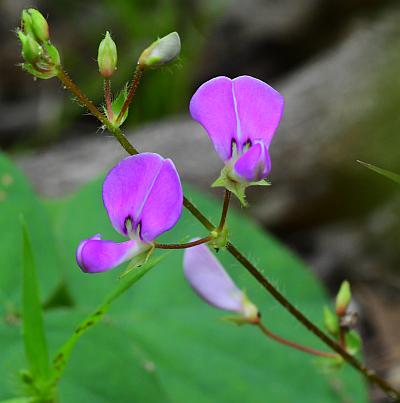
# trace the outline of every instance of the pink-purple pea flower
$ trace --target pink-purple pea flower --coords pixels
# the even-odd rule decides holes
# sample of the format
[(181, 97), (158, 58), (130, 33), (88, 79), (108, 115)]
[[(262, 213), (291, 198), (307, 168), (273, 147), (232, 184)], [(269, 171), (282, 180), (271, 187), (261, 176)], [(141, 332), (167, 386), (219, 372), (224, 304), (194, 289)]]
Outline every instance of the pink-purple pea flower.
[(130, 240), (120, 243), (108, 240), (102, 240), (100, 234), (81, 242), (77, 249), (76, 258), (79, 265), (84, 272), (95, 273), (106, 271), (141, 254), (148, 252), (153, 248), (153, 240), (161, 234), (170, 229), (175, 225), (181, 215), (183, 199), (183, 193), (178, 173), (172, 161), (153, 153), (144, 153), (125, 158), (110, 171), (103, 184), (103, 201), (111, 222), (115, 229)]
[(242, 76), (232, 79), (221, 76), (212, 79), (201, 85), (192, 98), (190, 104), (190, 112), (193, 118), (203, 126), (210, 138), (216, 151), (225, 164), (220, 177), (213, 186), (223, 186), (232, 191), (244, 202), (244, 189), (251, 184), (266, 184), (264, 180), (268, 175), (271, 169), (271, 163), (269, 153), (269, 146), (282, 116), (284, 103), (283, 96), (267, 84), (255, 78), (248, 76)]
[(184, 274), (189, 283), (196, 293), (206, 302), (210, 305), (219, 309), (230, 311), (240, 315), (239, 321), (248, 321), (253, 322), (258, 320), (258, 309), (236, 285), (226, 272), (223, 267), (205, 244), (203, 244), (186, 249), (184, 253)]

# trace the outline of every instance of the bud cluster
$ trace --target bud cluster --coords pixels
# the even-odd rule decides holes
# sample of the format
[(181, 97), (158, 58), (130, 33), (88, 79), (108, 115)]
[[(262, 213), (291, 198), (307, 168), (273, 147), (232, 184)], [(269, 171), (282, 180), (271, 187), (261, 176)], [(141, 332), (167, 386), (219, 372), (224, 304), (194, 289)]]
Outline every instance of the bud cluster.
[(36, 77), (43, 79), (48, 79), (57, 75), (60, 67), (60, 59), (58, 51), (50, 42), (49, 37), (49, 29), (47, 21), (39, 11), (31, 8), (22, 12), (21, 24), (21, 28), (16, 31), (22, 45), (22, 56), (24, 60), (23, 68)]

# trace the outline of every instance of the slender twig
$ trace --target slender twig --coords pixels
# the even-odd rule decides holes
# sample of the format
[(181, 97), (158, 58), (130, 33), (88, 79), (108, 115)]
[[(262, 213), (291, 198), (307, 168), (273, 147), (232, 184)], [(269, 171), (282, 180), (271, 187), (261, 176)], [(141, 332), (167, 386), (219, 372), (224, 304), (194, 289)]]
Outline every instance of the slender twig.
[(104, 94), (106, 106), (107, 111), (108, 119), (112, 121), (113, 119), (113, 114), (111, 100), (111, 83), (110, 79), (106, 78), (105, 77), (104, 84)]
[[(346, 361), (365, 376), (370, 382), (376, 385), (397, 401), (400, 401), (400, 391), (397, 390), (373, 371), (365, 366), (354, 357), (348, 353), (337, 343), (329, 337), (312, 322), (277, 290), (273, 284), (229, 241), (226, 247), (229, 253), (240, 263), (245, 267), (248, 271), (276, 300), (280, 304), (293, 316), (318, 338), (335, 351)], [(112, 125), (107, 119), (80, 90), (72, 81), (64, 71), (60, 70), (58, 77), (69, 90), (85, 105), (87, 109), (105, 125), (116, 138), (128, 154), (134, 155), (139, 153), (137, 149), (133, 146), (119, 128)], [(215, 226), (208, 219), (191, 201), (184, 197), (183, 203), (190, 213), (210, 231), (214, 230)]]
[(165, 244), (155, 243), (155, 248), (162, 249), (185, 249), (209, 242), (212, 238), (211, 236), (208, 236), (191, 242), (179, 244)]
[(271, 338), (280, 343), (298, 350), (314, 355), (322, 357), (331, 358), (336, 358), (340, 357), (338, 354), (321, 351), (313, 348), (302, 345), (292, 341), (286, 339), (272, 332), (260, 321), (254, 323), (265, 335)]
[(93, 115), (105, 126), (111, 130), (112, 127), (106, 116), (101, 112), (70, 78), (68, 74), (61, 68), (60, 68), (57, 76), (62, 83), (66, 89), (70, 90), (76, 97), (82, 105), (86, 107), (92, 115)]
[(119, 114), (116, 120), (116, 124), (118, 125), (121, 121), (122, 118), (126, 112), (135, 94), (137, 88), (139, 84), (141, 77), (143, 73), (143, 68), (141, 68), (138, 64), (137, 66), (134, 73), (134, 74), (127, 97)]
[(217, 232), (221, 232), (223, 230), (227, 216), (231, 194), (231, 192), (230, 191), (226, 189), (224, 195), (224, 199), (223, 206), (221, 214), (220, 222), (217, 229)]

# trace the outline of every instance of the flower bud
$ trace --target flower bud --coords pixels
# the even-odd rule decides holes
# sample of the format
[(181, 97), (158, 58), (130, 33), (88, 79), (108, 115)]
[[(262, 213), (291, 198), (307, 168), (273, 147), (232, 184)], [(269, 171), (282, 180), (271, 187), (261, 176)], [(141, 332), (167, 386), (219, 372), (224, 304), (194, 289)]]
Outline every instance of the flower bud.
[(112, 39), (108, 31), (107, 31), (104, 39), (100, 42), (98, 52), (98, 64), (100, 73), (103, 77), (108, 78), (113, 74), (116, 69), (117, 63), (117, 48), (115, 43)]
[(351, 299), (351, 292), (350, 285), (348, 281), (343, 281), (341, 285), (338, 293), (336, 299), (336, 314), (340, 317), (345, 315), (349, 304)]
[(28, 10), (23, 10), (21, 16), (21, 28), (24, 34), (34, 37), (34, 34), (32, 24), (32, 20)]
[(335, 336), (338, 334), (339, 330), (339, 322), (337, 316), (326, 306), (325, 305), (323, 312), (324, 325), (327, 330), (330, 334)]
[(32, 8), (31, 7), (28, 11), (29, 14), (31, 19), (31, 27), (36, 38), (39, 42), (43, 42), (48, 40), (49, 38), (49, 27), (47, 22), (43, 15), (37, 10)]
[(181, 49), (181, 45), (180, 38), (177, 32), (173, 32), (155, 41), (147, 48), (143, 51), (139, 59), (138, 63), (141, 68), (158, 67), (167, 64), (175, 59), (179, 54)]
[(22, 31), (18, 31), (18, 33), (17, 33), (22, 45), (22, 55), (24, 59), (27, 63), (33, 64), (37, 62), (40, 58), (42, 54), (42, 47), (29, 35), (25, 35)]

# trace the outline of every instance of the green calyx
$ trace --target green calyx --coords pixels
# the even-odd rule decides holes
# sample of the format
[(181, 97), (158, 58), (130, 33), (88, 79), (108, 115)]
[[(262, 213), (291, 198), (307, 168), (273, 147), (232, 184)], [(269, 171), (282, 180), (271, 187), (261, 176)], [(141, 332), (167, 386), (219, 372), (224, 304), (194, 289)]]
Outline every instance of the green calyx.
[(210, 187), (223, 187), (233, 193), (239, 200), (243, 207), (247, 207), (248, 205), (245, 192), (246, 188), (250, 186), (269, 186), (272, 184), (265, 179), (258, 181), (251, 182), (241, 181), (233, 172), (232, 166), (228, 163), (222, 168), (220, 176)]

